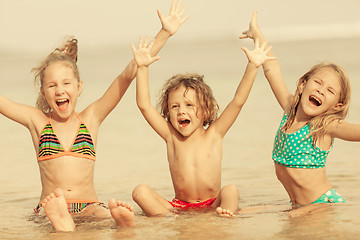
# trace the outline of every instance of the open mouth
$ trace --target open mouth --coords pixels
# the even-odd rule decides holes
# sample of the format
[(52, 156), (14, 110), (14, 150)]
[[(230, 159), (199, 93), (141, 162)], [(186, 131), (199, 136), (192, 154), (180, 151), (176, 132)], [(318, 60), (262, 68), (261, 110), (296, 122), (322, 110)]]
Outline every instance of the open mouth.
[(62, 111), (67, 109), (68, 103), (69, 105), (69, 100), (67, 99), (60, 99), (62, 100), (57, 100), (56, 103), (60, 111), (61, 109)]
[(309, 97), (309, 100), (313, 105), (317, 106), (321, 106), (322, 105), (322, 101), (318, 98), (317, 97), (312, 95), (312, 96)]
[(187, 119), (183, 119), (185, 120), (179, 120), (178, 122), (181, 128), (182, 127), (183, 128), (189, 125), (191, 121)]

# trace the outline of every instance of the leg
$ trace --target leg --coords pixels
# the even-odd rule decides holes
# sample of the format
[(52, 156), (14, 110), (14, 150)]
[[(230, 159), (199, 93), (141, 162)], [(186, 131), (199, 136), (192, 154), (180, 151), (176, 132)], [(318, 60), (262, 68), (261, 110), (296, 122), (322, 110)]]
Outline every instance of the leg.
[(56, 231), (74, 231), (75, 227), (74, 221), (73, 220), (69, 212), (68, 211), (66, 201), (63, 195), (63, 194), (62, 190), (58, 188), (59, 189), (55, 189), (54, 193), (52, 193), (44, 199), (44, 210), (46, 215), (49, 219)]
[(115, 220), (116, 224), (118, 227), (122, 227), (126, 226), (129, 227), (133, 226), (134, 222), (134, 215), (132, 206), (121, 201), (117, 201), (113, 198), (112, 197), (109, 201), (109, 205), (110, 211), (102, 206), (94, 205), (87, 206), (87, 208), (80, 214), (83, 216), (87, 216), (87, 219), (91, 219), (93, 221), (97, 221), (111, 218), (111, 217)]
[(158, 194), (152, 189), (148, 186), (144, 184), (139, 184), (141, 185), (136, 186), (132, 194), (133, 200), (137, 203), (147, 216), (152, 216), (163, 215), (169, 213), (172, 208), (172, 205), (165, 199)]
[(220, 216), (232, 217), (234, 214), (232, 213), (238, 210), (239, 195), (239, 192), (236, 186), (234, 185), (225, 185), (221, 190), (218, 197), (212, 206), (217, 208), (216, 209), (216, 213)]

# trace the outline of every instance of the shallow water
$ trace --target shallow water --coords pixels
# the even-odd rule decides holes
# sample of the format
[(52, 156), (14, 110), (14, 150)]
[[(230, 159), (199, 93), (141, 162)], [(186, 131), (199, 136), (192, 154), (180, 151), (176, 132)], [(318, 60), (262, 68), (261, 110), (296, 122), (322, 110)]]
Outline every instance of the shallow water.
[[(239, 117), (224, 139), (222, 185), (234, 184), (239, 187), (241, 198), (239, 204), (241, 208), (258, 207), (258, 211), (238, 214), (234, 219), (219, 218), (213, 213), (198, 213), (190, 212), (162, 218), (146, 218), (130, 197), (132, 190), (137, 184), (147, 183), (168, 200), (174, 197), (166, 157), (165, 144), (147, 124), (136, 107), (134, 83), (130, 88), (119, 105), (107, 118), (100, 129), (97, 147), (97, 158), (95, 174), (95, 186), (100, 200), (106, 202), (111, 196), (132, 203), (135, 207), (135, 227), (130, 229), (116, 229), (112, 221), (105, 221), (94, 223), (80, 223), (75, 233), (55, 233), (46, 219), (33, 219), (32, 211), (39, 199), (41, 187), (35, 154), (28, 130), (0, 115), (0, 208), (0, 239), (189, 239), (358, 239), (360, 218), (360, 166), (358, 160), (359, 143), (353, 143), (336, 140), (334, 148), (328, 159), (327, 170), (330, 181), (341, 195), (346, 198), (347, 203), (319, 209), (313, 213), (298, 217), (290, 217), (286, 211), (289, 207), (287, 194), (276, 178), (271, 157), (273, 138), (279, 124), (282, 113), (260, 70), (250, 96)], [(222, 110), (230, 100), (245, 68), (246, 59), (240, 48), (244, 44), (250, 47), (249, 42), (240, 42), (236, 40), (213, 43), (186, 42), (179, 45), (170, 42), (160, 54), (163, 58), (150, 69), (151, 94), (154, 103), (163, 82), (175, 73), (186, 72), (198, 72), (204, 74), (207, 82), (212, 88)], [(348, 121), (360, 123), (360, 82), (360, 55), (353, 49), (360, 39), (337, 39), (322, 41), (271, 43), (283, 69), (283, 75), (290, 89), (295, 89), (295, 81), (311, 66), (321, 60), (330, 60), (340, 64), (347, 70), (352, 82), (352, 100)], [(84, 91), (79, 101), (78, 110), (82, 109), (95, 99), (101, 96), (114, 78), (123, 68), (131, 57), (131, 49), (127, 47), (105, 47), (97, 52), (80, 49), (79, 66), (84, 86)], [(29, 71), (44, 57), (38, 56), (0, 52), (0, 64), (1, 94), (15, 101), (32, 105), (37, 97)]]

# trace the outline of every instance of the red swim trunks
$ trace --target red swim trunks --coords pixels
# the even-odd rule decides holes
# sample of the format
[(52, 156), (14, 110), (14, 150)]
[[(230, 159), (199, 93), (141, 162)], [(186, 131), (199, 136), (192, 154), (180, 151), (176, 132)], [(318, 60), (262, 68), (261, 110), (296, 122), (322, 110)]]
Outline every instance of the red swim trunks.
[(187, 202), (177, 199), (173, 199), (173, 201), (171, 202), (169, 201), (170, 204), (175, 208), (185, 209), (194, 208), (200, 209), (201, 208), (210, 208), (212, 204), (213, 204), (216, 199), (217, 198), (213, 198), (206, 200), (202, 202), (198, 202), (192, 203)]

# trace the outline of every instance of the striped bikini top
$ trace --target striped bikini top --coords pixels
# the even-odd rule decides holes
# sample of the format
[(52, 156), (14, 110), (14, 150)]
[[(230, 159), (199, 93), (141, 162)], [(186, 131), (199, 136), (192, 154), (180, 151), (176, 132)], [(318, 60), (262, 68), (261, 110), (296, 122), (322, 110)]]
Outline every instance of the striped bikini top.
[(82, 158), (90, 159), (95, 161), (96, 158), (94, 145), (90, 133), (78, 115), (79, 121), (79, 129), (71, 147), (68, 151), (65, 150), (58, 139), (51, 124), (51, 115), (49, 121), (43, 129), (41, 133), (39, 141), (39, 145), (38, 162), (57, 158), (64, 156), (72, 156)]

